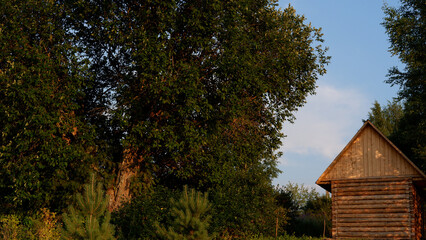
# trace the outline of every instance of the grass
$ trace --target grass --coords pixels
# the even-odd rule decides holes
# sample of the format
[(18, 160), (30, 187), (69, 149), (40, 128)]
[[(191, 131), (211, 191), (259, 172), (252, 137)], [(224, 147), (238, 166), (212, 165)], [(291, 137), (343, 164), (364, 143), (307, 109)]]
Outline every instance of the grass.
[(278, 238), (272, 237), (254, 236), (251, 237), (246, 240), (322, 240), (322, 238), (312, 237), (309, 236), (297, 237), (293, 235), (287, 235), (287, 234), (283, 236), (279, 236)]

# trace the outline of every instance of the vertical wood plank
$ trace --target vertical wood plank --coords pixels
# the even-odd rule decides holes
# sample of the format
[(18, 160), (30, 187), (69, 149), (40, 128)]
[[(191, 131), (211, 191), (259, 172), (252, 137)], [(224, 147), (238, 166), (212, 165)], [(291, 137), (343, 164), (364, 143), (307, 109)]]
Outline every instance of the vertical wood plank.
[(355, 151), (354, 145), (356, 144), (352, 144), (352, 145), (349, 149), (350, 152), (349, 153), (348, 166), (349, 164), (347, 171), (347, 176), (352, 176), (350, 177), (356, 176), (355, 159)]
[(364, 139), (364, 150), (365, 156), (364, 154), (364, 159), (366, 162), (366, 169), (365, 169), (366, 171), (365, 176), (368, 177), (369, 175), (369, 155), (368, 157), (369, 153), (368, 148), (369, 148), (368, 143), (368, 139), (369, 137), (367, 129), (365, 132)]
[(371, 138), (372, 142), (372, 146), (371, 144), (372, 150), (371, 148), (372, 155), (372, 159), (374, 164), (373, 165), (373, 175), (375, 176), (379, 176), (379, 168), (380, 160), (378, 159), (377, 150), (377, 141), (376, 134), (372, 134)]
[(383, 145), (382, 148), (383, 146), (384, 160), (384, 176), (386, 175), (390, 175), (390, 170), (389, 166), (390, 162), (388, 151), (388, 149), (385, 141), (383, 141)]
[(361, 147), (362, 141), (361, 143), (361, 138), (358, 138), (358, 140), (356, 146), (356, 165), (358, 169), (357, 171), (358, 177), (363, 176), (363, 167), (362, 154), (363, 148)]
[(373, 169), (371, 148), (371, 130), (369, 127), (367, 131), (368, 136), (367, 139), (367, 152), (368, 170), (368, 175), (369, 177), (373, 175)]
[(398, 170), (396, 158), (395, 152), (392, 148), (390, 151), (390, 155), (392, 160), (392, 164), (393, 170), (392, 168), (393, 175), (399, 175), (397, 174)]
[(384, 170), (385, 163), (383, 162), (385, 161), (383, 153), (383, 147), (382, 149), (383, 144), (383, 140), (380, 138), (378, 138), (377, 148), (380, 154), (379, 165), (380, 166), (379, 169), (379, 175), (382, 176), (383, 176), (385, 171)]
[(401, 159), (401, 162), (400, 160), (402, 167), (401, 165), (402, 171), (401, 169), (402, 174), (407, 174), (408, 172), (408, 163), (407, 163)]
[(398, 157), (397, 152), (396, 150), (392, 151), (394, 152), (394, 156), (396, 163), (396, 165), (399, 175), (401, 175), (401, 163), (399, 158)]
[(388, 170), (391, 175), (393, 175), (393, 168), (394, 164), (393, 161), (392, 152), (390, 148), (387, 148), (387, 156), (389, 165), (389, 169)]
[(364, 168), (363, 170), (364, 174), (364, 176), (368, 176), (368, 156), (367, 158), (368, 150), (367, 141), (366, 132), (364, 131), (362, 135), (362, 142), (363, 154), (362, 156)]

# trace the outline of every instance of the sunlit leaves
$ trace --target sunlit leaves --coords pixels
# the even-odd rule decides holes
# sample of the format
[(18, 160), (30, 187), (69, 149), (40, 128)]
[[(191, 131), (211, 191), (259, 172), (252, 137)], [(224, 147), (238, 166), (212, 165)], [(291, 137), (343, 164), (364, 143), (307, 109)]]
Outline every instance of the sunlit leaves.
[(76, 72), (80, 70), (77, 66), (73, 49), (65, 39), (65, 31), (61, 19), (62, 6), (50, 1), (1, 1), (0, 14), (2, 33), (0, 37), (0, 123), (2, 134), (0, 140), (0, 176), (1, 206), (9, 211), (29, 211), (45, 207), (62, 207), (78, 185), (74, 185), (76, 170), (84, 165), (90, 157), (85, 146), (89, 141), (87, 128), (76, 113), (79, 108), (77, 101), (81, 96), (81, 87), (84, 81)]

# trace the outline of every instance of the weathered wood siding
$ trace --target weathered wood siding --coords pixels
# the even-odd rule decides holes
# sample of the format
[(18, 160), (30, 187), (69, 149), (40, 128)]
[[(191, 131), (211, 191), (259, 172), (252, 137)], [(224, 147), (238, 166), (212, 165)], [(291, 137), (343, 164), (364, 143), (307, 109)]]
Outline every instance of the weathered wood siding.
[(423, 199), (422, 199), (418, 189), (413, 185), (412, 186), (413, 201), (414, 221), (415, 239), (422, 239), (422, 236), (424, 236), (424, 218), (423, 203)]
[(375, 130), (371, 126), (367, 126), (346, 148), (340, 155), (333, 167), (324, 177), (322, 181), (341, 179), (352, 179), (374, 177), (399, 176), (419, 176), (418, 170), (417, 170), (408, 162), (404, 158), (402, 154)]
[(316, 183), (332, 193), (332, 229), (333, 239), (421, 239), (424, 234), (424, 212), (422, 207), (423, 191), (417, 189), (416, 186), (424, 190), (426, 186), (426, 175), (416, 166), (370, 122), (366, 121), (357, 133), (319, 178)]
[(346, 238), (357, 239), (420, 239), (422, 228), (422, 218), (418, 215), (421, 214), (420, 207), (420, 199), (410, 179), (400, 179), (400, 181), (395, 181), (395, 179), (362, 179), (356, 180), (332, 181), (332, 217), (333, 225), (332, 230), (333, 238), (342, 239)]

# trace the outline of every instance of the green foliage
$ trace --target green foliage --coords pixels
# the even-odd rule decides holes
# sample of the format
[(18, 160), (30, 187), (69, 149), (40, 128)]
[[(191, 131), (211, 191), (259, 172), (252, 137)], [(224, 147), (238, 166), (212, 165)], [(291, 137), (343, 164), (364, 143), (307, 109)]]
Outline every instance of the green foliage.
[(324, 220), (321, 218), (309, 215), (302, 215), (297, 217), (294, 221), (291, 231), (294, 235), (299, 237), (304, 235), (306, 236), (319, 237), (323, 236)]
[(293, 196), (293, 192), (289, 191), (287, 188), (278, 186), (274, 189), (275, 195), (274, 197), (277, 205), (286, 209), (290, 215), (291, 216), (295, 216), (300, 208), (296, 201), (295, 197)]
[(157, 222), (157, 234), (160, 239), (177, 240), (206, 240), (213, 239), (209, 236), (208, 229), (210, 217), (207, 212), (211, 209), (211, 205), (209, 202), (207, 193), (196, 192), (193, 188), (189, 190), (185, 184), (180, 200), (171, 199), (172, 208), (171, 209), (171, 213), (174, 218), (174, 220), (171, 226), (160, 226)]
[(283, 235), (276, 238), (274, 237), (269, 237), (261, 236), (257, 235), (246, 238), (246, 240), (320, 240), (324, 238), (318, 238), (309, 236), (305, 236), (297, 237), (293, 235), (283, 234)]
[[(157, 184), (170, 189), (179, 189), (185, 185), (210, 193), (214, 205), (211, 229), (242, 236), (253, 233), (273, 235), (277, 212), (271, 180), (276, 176), (283, 121), (294, 121), (294, 112), (304, 105), (307, 95), (314, 94), (317, 77), (325, 72), (325, 66), (328, 62), (320, 30), (313, 27), (291, 7), (281, 10), (276, 10), (276, 2), (271, 0), (246, 0), (146, 1), (128, 0), (84, 1), (0, 0), (0, 124), (2, 133), (0, 140), (0, 212), (32, 213), (44, 207), (58, 212), (71, 202), (71, 195), (80, 190), (90, 171), (101, 173), (110, 190), (124, 159), (129, 161), (128, 167), (139, 171), (131, 184), (133, 197), (141, 197), (141, 193), (156, 195), (148, 190)], [(78, 203), (81, 209), (70, 209), (64, 220), (71, 232), (85, 234), (78, 226), (91, 223), (81, 216), (92, 203), (87, 199)], [(136, 222), (126, 216), (148, 223), (158, 219), (150, 217), (159, 209), (147, 197), (143, 203), (139, 202), (148, 215), (137, 216), (129, 212), (122, 220)], [(127, 233), (123, 224), (120, 229), (122, 236), (137, 237), (134, 233), (142, 231), (140, 237), (148, 237), (145, 227)], [(159, 221), (167, 222), (167, 214), (160, 214)], [(108, 213), (98, 221), (109, 222)]]
[(157, 236), (156, 231), (155, 222), (165, 226), (170, 226), (173, 221), (173, 217), (171, 215), (171, 209), (172, 207), (170, 199), (178, 199), (181, 192), (176, 191), (158, 185), (154, 187), (152, 192), (136, 197), (128, 204), (117, 211), (112, 213), (112, 222), (116, 227), (118, 237), (123, 240), (142, 239), (147, 240), (156, 239)]
[(425, 78), (426, 74), (426, 33), (425, 29), (426, 19), (426, 7), (423, 0), (401, 0), (401, 6), (397, 8), (386, 6), (384, 8), (386, 16), (383, 23), (391, 43), (390, 52), (398, 57), (405, 66), (403, 71), (395, 67), (389, 70), (389, 78), (387, 82), (392, 85), (400, 85), (399, 98), (404, 100), (404, 115), (399, 122), (398, 129), (390, 135), (390, 139), (415, 163), (422, 169), (426, 171), (426, 119), (425, 115), (426, 109), (426, 92), (425, 90), (426, 82)]
[(304, 23), (304, 18), (295, 14), (295, 9), (276, 10), (274, 2), (265, 0), (237, 1), (152, 1), (141, 4), (137, 1), (111, 1), (101, 2), (78, 2), (71, 6), (70, 13), (75, 14), (73, 32), (83, 46), (84, 55), (94, 58), (91, 69), (110, 91), (104, 95), (112, 94), (115, 102), (112, 112), (119, 123), (120, 131), (125, 133), (123, 147), (136, 153), (141, 169), (154, 172), (161, 184), (173, 188), (189, 183), (206, 190), (230, 177), (232, 167), (238, 171), (245, 168), (269, 171), (272, 178), (277, 172), (276, 166), (277, 152), (280, 142), (282, 121), (293, 119), (293, 112), (303, 105), (308, 94), (314, 93), (317, 75), (325, 72), (324, 66), (328, 61), (321, 46), (311, 46), (322, 41), (319, 30)]
[(51, 212), (47, 209), (42, 209), (32, 216), (27, 216), (23, 219), (22, 219), (15, 215), (6, 215), (0, 216), (0, 239), (9, 240), (25, 239), (26, 240), (59, 240), (61, 237), (61, 226), (58, 222), (58, 219), (55, 213)]
[(0, 217), (0, 236), (2, 240), (17, 240), (20, 235), (22, 231), (22, 227), (20, 225), (20, 221), (16, 215), (6, 215)]
[(29, 229), (32, 233), (33, 239), (46, 240), (57, 240), (61, 239), (62, 226), (58, 223), (58, 219), (55, 213), (48, 210), (49, 209), (42, 208), (38, 214), (35, 218), (30, 229)]
[(274, 196), (275, 202), (278, 208), (280, 208), (285, 209), (286, 213), (285, 215), (286, 219), (285, 220), (285, 224), (279, 228), (279, 236), (283, 233), (280, 231), (284, 230), (285, 234), (287, 232), (294, 232), (293, 227), (295, 224), (296, 219), (299, 215), (300, 211), (299, 212), (300, 209), (294, 197), (293, 198), (293, 193), (284, 187), (279, 187), (279, 186), (274, 189)]
[(58, 210), (63, 208), (85, 177), (88, 164), (92, 161), (88, 144), (91, 138), (90, 128), (82, 121), (77, 100), (82, 96), (81, 91), (85, 79), (80, 74), (83, 70), (74, 47), (69, 44), (61, 18), (63, 7), (54, 1), (28, 0), (30, 1), (0, 0), (0, 127), (1, 131), (0, 142), (0, 193), (0, 212), (11, 213), (33, 213), (43, 207)]
[[(113, 150), (116, 145), (133, 153), (135, 163), (131, 166), (145, 172), (133, 180), (134, 197), (144, 191), (147, 179), (171, 189), (179, 189), (185, 184), (210, 193), (216, 209), (230, 209), (230, 213), (217, 211), (210, 228), (222, 230), (229, 228), (241, 232), (272, 232), (275, 224), (271, 179), (278, 174), (277, 163), (282, 134), (282, 122), (294, 120), (293, 113), (304, 104), (307, 96), (314, 93), (317, 76), (325, 72), (325, 66), (328, 62), (320, 31), (309, 24), (290, 7), (282, 11), (276, 9), (276, 2), (267, 0), (191, 1), (122, 1), (110, 0), (106, 1), (73, 1), (67, 6), (70, 17), (66, 20), (73, 28), (73, 35), (81, 47), (82, 56), (91, 62), (89, 70), (95, 77), (94, 88), (87, 92), (97, 100), (92, 109), (103, 109), (90, 118), (101, 129), (114, 130), (104, 136), (112, 139), (105, 142), (107, 151), (112, 151), (120, 160), (120, 148)], [(266, 202), (260, 195), (252, 206), (249, 199), (259, 193), (268, 193)], [(108, 118), (102, 118), (102, 112), (108, 112)]]
[(400, 120), (403, 116), (403, 107), (397, 100), (391, 101), (393, 102), (388, 101), (387, 105), (382, 107), (376, 100), (373, 105), (368, 114), (368, 118), (385, 136), (390, 137), (391, 134), (397, 131)]
[(275, 188), (275, 196), (276, 204), (281, 207), (287, 209), (288, 224), (284, 226), (287, 233), (291, 233), (297, 236), (303, 236), (303, 235), (319, 237), (325, 235), (330, 237), (331, 223), (331, 199), (326, 196), (320, 196), (318, 192), (313, 188), (311, 188), (289, 182), (286, 186)]
[[(310, 220), (313, 226), (309, 227), (301, 228), (305, 230), (300, 230), (300, 233), (310, 236), (323, 236), (323, 237), (327, 236), (331, 237), (331, 229), (332, 225), (331, 220), (332, 220), (331, 216), (332, 212), (332, 202), (330, 197), (326, 195), (322, 195), (308, 201), (304, 209), (305, 217), (304, 222), (308, 222), (305, 220)], [(306, 229), (310, 229), (310, 232), (307, 232)]]
[(265, 176), (263, 176), (256, 171), (249, 171), (237, 173), (221, 186), (218, 186), (210, 191), (211, 201), (213, 205), (212, 214), (212, 220), (211, 227), (212, 231), (220, 233), (221, 237), (229, 236), (242, 239), (252, 234), (275, 235), (276, 215), (277, 207), (274, 200), (274, 194), (272, 185)]
[(108, 200), (107, 196), (103, 192), (101, 184), (96, 182), (94, 174), (91, 174), (90, 183), (86, 184), (85, 186), (83, 195), (79, 194), (76, 195), (76, 207), (71, 205), (68, 210), (68, 213), (63, 214), (63, 220), (65, 229), (64, 233), (66, 237), (74, 239), (88, 239), (93, 240), (110, 239), (114, 239), (114, 226), (110, 223), (111, 215), (109, 211), (107, 210)]
[(284, 191), (290, 193), (292, 200), (299, 211), (305, 208), (307, 203), (312, 201), (318, 198), (319, 194), (315, 189), (311, 187), (311, 188), (304, 186), (304, 184), (299, 185), (299, 184), (290, 182), (285, 186), (283, 188)]

